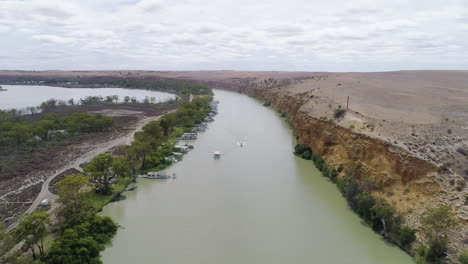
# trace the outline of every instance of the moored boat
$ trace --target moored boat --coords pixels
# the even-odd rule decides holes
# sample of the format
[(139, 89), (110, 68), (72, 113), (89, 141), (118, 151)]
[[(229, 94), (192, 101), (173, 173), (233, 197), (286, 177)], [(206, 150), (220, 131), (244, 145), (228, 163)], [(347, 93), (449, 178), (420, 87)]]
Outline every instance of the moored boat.
[(163, 171), (159, 171), (161, 172), (148, 172), (146, 177), (144, 178), (151, 179), (166, 179), (175, 178), (175, 173), (172, 174), (174, 175), (170, 175)]

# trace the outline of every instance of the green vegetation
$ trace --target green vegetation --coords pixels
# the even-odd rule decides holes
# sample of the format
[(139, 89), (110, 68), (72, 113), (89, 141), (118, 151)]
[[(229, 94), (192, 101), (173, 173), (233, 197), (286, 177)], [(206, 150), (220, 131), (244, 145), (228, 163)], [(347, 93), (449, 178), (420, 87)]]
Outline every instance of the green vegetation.
[(406, 226), (402, 226), (404, 227), (401, 227), (399, 235), (401, 245), (404, 247), (407, 247), (413, 243), (416, 239), (416, 232), (413, 228)]
[(23, 242), (23, 246), (31, 251), (33, 259), (37, 259), (36, 247), (38, 249), (38, 253), (42, 256), (44, 253), (44, 244), (43, 242), (48, 233), (47, 227), (52, 223), (47, 212), (37, 212), (29, 215), (20, 223), (18, 227), (13, 230), (13, 236), (17, 242)]
[(345, 113), (346, 115), (346, 110), (344, 109), (338, 108), (334, 110), (334, 118), (337, 119), (344, 117)]
[(110, 244), (112, 237), (116, 234), (118, 227), (109, 217), (104, 217), (95, 215), (90, 219), (72, 227), (65, 229), (63, 233), (59, 238), (55, 240), (48, 252), (45, 256), (41, 257), (41, 261), (44, 263), (53, 264), (63, 264), (61, 263), (74, 264), (90, 263), (97, 264), (102, 263), (100, 260), (100, 252), (104, 249), (106, 245)]
[(109, 186), (110, 184), (110, 178), (114, 176), (115, 174), (112, 167), (114, 162), (112, 155), (106, 154), (101, 154), (96, 156), (93, 160), (84, 167), (84, 172), (85, 172), (92, 177), (92, 181), (97, 185), (96, 191), (103, 194), (110, 194), (111, 191)]
[(59, 197), (58, 202), (63, 205), (57, 209), (56, 213), (57, 217), (64, 227), (68, 227), (76, 225), (79, 223), (83, 222), (91, 216), (94, 212), (93, 204), (88, 200), (91, 185), (89, 177), (81, 174), (66, 176), (63, 180), (57, 183)]
[(190, 82), (149, 78), (145, 79), (137, 79), (130, 73), (122, 73), (126, 75), (119, 77), (82, 77), (78, 75), (75, 77), (48, 77), (26, 76), (22, 76), (10, 79), (8, 84), (20, 84), (26, 81), (30, 82), (34, 82), (41, 85), (61, 86), (84, 87), (111, 87), (132, 88), (162, 91), (176, 93), (183, 96), (191, 94), (196, 95), (212, 95), (212, 89), (206, 85)]
[(14, 120), (0, 123), (0, 144), (6, 146), (38, 145), (42, 141), (46, 141), (56, 137), (65, 136), (70, 134), (83, 133), (90, 133), (101, 132), (112, 128), (114, 124), (114, 120), (109, 117), (101, 115), (91, 115), (87, 113), (77, 113), (64, 116), (59, 116), (55, 114), (46, 114), (42, 116), (41, 120), (34, 122), (27, 122), (22, 118), (18, 118)]
[[(130, 183), (135, 181), (135, 175), (139, 172), (164, 169), (172, 163), (165, 158), (173, 153), (175, 143), (182, 133), (191, 131), (194, 126), (202, 122), (211, 111), (212, 96), (197, 96), (192, 101), (181, 104), (177, 112), (167, 114), (158, 121), (150, 122), (135, 134), (133, 143), (122, 150), (118, 156), (103, 154), (96, 156), (84, 169), (85, 174), (69, 175), (57, 184), (60, 207), (55, 212), (57, 222), (52, 226), (48, 214), (44, 212), (32, 213), (12, 232), (13, 236), (0, 229), (0, 252), (3, 257), (0, 260), (9, 263), (18, 263), (20, 254), (16, 253), (3, 256), (15, 243), (22, 241), (26, 249), (31, 251), (32, 257), (37, 263), (100, 263), (100, 253), (111, 240), (119, 228), (110, 218), (97, 216), (96, 212), (109, 202), (117, 199)], [(9, 120), (0, 122), (0, 144), (13, 147), (36, 147), (43, 142), (72, 134), (98, 132), (111, 128), (114, 122), (111, 118), (99, 115), (94, 116), (84, 113), (62, 116), (54, 114), (43, 114), (39, 121), (26, 122), (23, 117), (2, 115), (7, 112), (0, 112), (0, 118), (8, 118)], [(205, 92), (203, 86), (195, 85), (181, 86), (180, 90), (194, 94), (194, 92), (211, 94), (211, 90)], [(50, 100), (42, 106), (46, 109), (62, 104)], [(55, 240), (46, 251), (44, 239)], [(109, 97), (105, 101), (112, 102), (117, 98)], [(75, 101), (68, 101), (69, 105), (74, 105)], [(132, 98), (124, 98), (126, 102)]]
[(266, 102), (262, 105), (266, 107), (267, 107), (271, 106), (271, 102), (269, 101)]
[[(5, 255), (14, 243), (13, 236), (12, 238), (11, 233), (8, 233), (5, 228), (1, 223), (0, 226), (0, 256), (3, 256)], [(0, 263), (2, 263), (2, 260), (4, 260), (0, 257)]]
[(421, 232), (425, 239), (428, 246), (419, 250), (418, 254), (423, 263), (439, 263), (445, 256), (449, 240), (448, 239), (448, 235), (449, 231), (458, 225), (455, 215), (450, 207), (445, 205), (441, 205), (433, 208), (428, 208), (423, 214), (420, 219), (421, 225)]
[(459, 257), (459, 261), (462, 263), (460, 264), (468, 264), (468, 251), (463, 252)]

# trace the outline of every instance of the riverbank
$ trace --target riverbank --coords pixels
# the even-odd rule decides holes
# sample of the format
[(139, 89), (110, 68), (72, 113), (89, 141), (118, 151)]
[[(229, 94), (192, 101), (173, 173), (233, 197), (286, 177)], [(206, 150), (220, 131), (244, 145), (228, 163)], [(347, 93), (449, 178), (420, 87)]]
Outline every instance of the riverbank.
[[(298, 97), (269, 90), (247, 87), (236, 87), (237, 91), (270, 103), (278, 112), (286, 114), (293, 129), (299, 141), (305, 144), (324, 159), (327, 163), (336, 168), (341, 165), (359, 164), (360, 169), (358, 182), (362, 184), (370, 182), (381, 187), (371, 192), (373, 196), (386, 200), (405, 216), (405, 222), (414, 229), (420, 229), (419, 219), (425, 210), (440, 204), (447, 204), (456, 210), (461, 224), (461, 232), (454, 231), (450, 233), (450, 243), (447, 261), (451, 263), (458, 263), (458, 256), (465, 251), (464, 240), (467, 229), (466, 212), (463, 206), (466, 190), (458, 191), (448, 187), (446, 183), (441, 181), (447, 173), (431, 163), (414, 156), (401, 148), (379, 138), (373, 138), (353, 131), (336, 124), (334, 118), (317, 118), (302, 109), (305, 102)], [(415, 254), (416, 246), (406, 249), (411, 255)], [(423, 242), (423, 238), (418, 233), (417, 237), (418, 242)]]

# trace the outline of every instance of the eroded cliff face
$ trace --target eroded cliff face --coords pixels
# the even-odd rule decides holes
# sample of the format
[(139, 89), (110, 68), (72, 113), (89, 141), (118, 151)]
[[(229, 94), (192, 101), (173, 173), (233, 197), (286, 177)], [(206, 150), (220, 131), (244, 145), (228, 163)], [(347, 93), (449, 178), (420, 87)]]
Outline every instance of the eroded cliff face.
[[(350, 130), (337, 125), (331, 120), (322, 120), (311, 116), (305, 112), (301, 111), (301, 101), (293, 96), (287, 95), (281, 95), (256, 89), (255, 91), (251, 91), (248, 93), (261, 97), (265, 100), (270, 101), (277, 110), (287, 113), (291, 120), (299, 141), (309, 146), (313, 151), (326, 159), (328, 163), (336, 167), (340, 164), (346, 165), (352, 162), (357, 162), (361, 164), (363, 169), (362, 174), (363, 179), (370, 179), (384, 186), (390, 186), (394, 184), (401, 184), (405, 185), (415, 180), (420, 179), (437, 172), (437, 167), (428, 162), (412, 156), (401, 149), (387, 142), (361, 134), (355, 133)], [(432, 188), (437, 188), (435, 182)]]

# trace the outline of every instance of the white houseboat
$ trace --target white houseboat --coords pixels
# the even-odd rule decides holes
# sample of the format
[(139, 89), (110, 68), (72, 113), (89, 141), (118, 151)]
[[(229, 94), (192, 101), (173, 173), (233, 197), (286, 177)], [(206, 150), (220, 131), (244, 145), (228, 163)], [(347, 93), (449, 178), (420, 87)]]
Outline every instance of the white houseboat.
[(151, 179), (169, 179), (175, 177), (175, 173), (172, 175), (170, 175), (163, 171), (159, 171), (161, 172), (148, 172), (146, 178)]
[(197, 139), (197, 134), (195, 133), (183, 133), (181, 139), (184, 140), (192, 140)]

